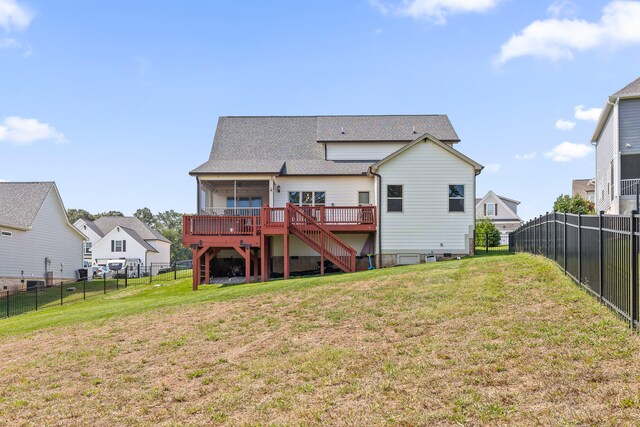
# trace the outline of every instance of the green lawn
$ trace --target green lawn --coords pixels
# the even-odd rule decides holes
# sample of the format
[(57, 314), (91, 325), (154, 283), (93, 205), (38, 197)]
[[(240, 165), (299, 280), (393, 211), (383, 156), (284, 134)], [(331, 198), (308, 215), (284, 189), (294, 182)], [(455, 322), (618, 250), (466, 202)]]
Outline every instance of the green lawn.
[(541, 258), (520, 254), (482, 256), (459, 260), (340, 275), (231, 286), (205, 286), (193, 293), (188, 279), (131, 287), (83, 302), (21, 315), (0, 321), (0, 417), (6, 425), (372, 425), (634, 425), (640, 424), (640, 340), (623, 322), (567, 279), (555, 265)]

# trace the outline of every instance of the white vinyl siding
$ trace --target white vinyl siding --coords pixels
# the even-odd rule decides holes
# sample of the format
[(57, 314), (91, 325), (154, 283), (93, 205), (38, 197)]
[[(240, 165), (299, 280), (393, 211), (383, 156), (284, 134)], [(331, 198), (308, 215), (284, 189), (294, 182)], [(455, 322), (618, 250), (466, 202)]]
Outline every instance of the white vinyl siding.
[(617, 213), (609, 210), (612, 206), (609, 189), (612, 184), (611, 179), (611, 164), (615, 157), (617, 152), (617, 145), (615, 142), (615, 132), (614, 117), (617, 112), (617, 107), (614, 107), (603, 129), (596, 147), (596, 211), (603, 211), (613, 213)]
[[(382, 254), (404, 253), (420, 253), (435, 252), (468, 253), (468, 242), (474, 226), (475, 182), (475, 171), (473, 166), (431, 142), (422, 142), (380, 166), (379, 172), (382, 177), (383, 187), (389, 184), (403, 184), (403, 213), (381, 211)], [(465, 185), (464, 212), (449, 212), (449, 184)], [(381, 204), (386, 207), (386, 190), (383, 190)]]
[(12, 238), (3, 238), (0, 242), (0, 277), (12, 277), (19, 278), (23, 274), (25, 279), (43, 279), (45, 274), (45, 260), (47, 256), (51, 261), (48, 270), (53, 272), (54, 281), (59, 281), (61, 277), (61, 263), (65, 265), (62, 268), (62, 277), (67, 280), (76, 278), (76, 270), (83, 267), (83, 237), (75, 231), (68, 224), (65, 213), (58, 199), (55, 188), (52, 188), (39, 211), (32, 225), (32, 229), (27, 231), (9, 230), (12, 234)]
[(362, 142), (358, 143), (341, 142), (337, 143), (326, 143), (326, 160), (358, 160), (363, 161), (367, 160), (376, 161), (381, 160), (406, 145), (406, 142)]
[[(279, 207), (285, 206), (288, 201), (288, 195), (290, 191), (325, 191), (325, 206), (358, 206), (358, 192), (367, 191), (373, 194), (374, 186), (374, 181), (372, 177), (362, 176), (343, 176), (339, 177), (278, 177), (275, 185), (280, 187), (280, 192), (274, 191), (274, 206)], [(370, 203), (375, 204), (374, 199)]]

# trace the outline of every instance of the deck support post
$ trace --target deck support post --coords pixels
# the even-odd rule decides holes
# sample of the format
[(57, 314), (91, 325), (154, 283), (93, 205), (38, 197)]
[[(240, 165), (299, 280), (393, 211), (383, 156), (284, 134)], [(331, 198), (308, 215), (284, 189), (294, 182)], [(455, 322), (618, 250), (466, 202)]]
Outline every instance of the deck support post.
[(211, 250), (207, 250), (207, 252), (205, 252), (205, 279), (204, 283), (206, 284), (210, 284), (210, 278), (211, 274), (210, 269), (211, 254)]
[(200, 277), (200, 267), (197, 248), (193, 248), (192, 251), (192, 268), (193, 284), (192, 288), (194, 291), (198, 290)]
[(289, 246), (289, 234), (285, 232), (284, 236), (284, 280), (289, 279), (290, 271), (290, 267)]
[(259, 269), (259, 256), (257, 248), (253, 253), (253, 269), (254, 281), (256, 282), (258, 281)]
[(325, 261), (325, 240), (324, 235), (321, 239), (320, 268), (320, 274), (324, 276), (325, 265), (324, 267)]
[(260, 273), (262, 282), (266, 282), (268, 277), (266, 272), (267, 270), (267, 253), (266, 244), (267, 240), (266, 236), (262, 234), (260, 238)]
[(246, 246), (244, 251), (245, 251), (244, 257), (245, 259), (245, 275), (246, 283), (249, 284), (251, 280), (251, 248), (250, 246)]

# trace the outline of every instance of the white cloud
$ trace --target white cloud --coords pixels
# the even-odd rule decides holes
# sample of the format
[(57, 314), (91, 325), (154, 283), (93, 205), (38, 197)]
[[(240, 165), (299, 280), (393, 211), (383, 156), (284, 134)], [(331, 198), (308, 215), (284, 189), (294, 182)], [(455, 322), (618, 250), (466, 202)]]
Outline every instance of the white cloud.
[(21, 43), (19, 43), (16, 39), (12, 38), (3, 38), (5, 39), (0, 39), (0, 49), (8, 49), (17, 48), (21, 47)]
[(593, 108), (586, 110), (584, 109), (584, 105), (579, 105), (574, 108), (575, 112), (575, 118), (579, 120), (592, 121), (597, 121), (602, 111), (602, 108)]
[(416, 19), (426, 19), (437, 24), (445, 24), (448, 15), (467, 13), (480, 13), (485, 12), (497, 6), (501, 0), (403, 0), (401, 5), (380, 0), (369, 0), (370, 3), (383, 14), (387, 14), (393, 12), (400, 15), (409, 16)]
[(573, 160), (585, 157), (593, 151), (593, 149), (590, 145), (573, 143), (565, 141), (557, 145), (550, 151), (544, 154), (544, 156), (556, 162), (569, 162)]
[(18, 145), (29, 145), (34, 142), (40, 140), (52, 140), (58, 143), (66, 142), (64, 135), (48, 124), (39, 122), (37, 119), (23, 118), (15, 116), (5, 118), (0, 127), (0, 142), (6, 142)]
[(19, 31), (27, 28), (33, 18), (33, 15), (30, 10), (23, 5), (18, 4), (15, 0), (0, 0), (0, 27), (4, 28), (7, 31)]
[(494, 164), (489, 164), (485, 165), (484, 170), (485, 171), (489, 173), (496, 173), (501, 169), (501, 165), (497, 163), (492, 163)]
[(573, 1), (569, 0), (556, 0), (548, 7), (547, 11), (551, 16), (555, 18), (575, 16), (577, 9), (577, 5)]
[(519, 154), (515, 155), (515, 159), (520, 160), (532, 160), (536, 158), (537, 153), (535, 151), (533, 152), (527, 153), (520, 155), (522, 154)]
[(555, 124), (555, 128), (559, 130), (571, 130), (575, 127), (576, 123), (574, 122), (569, 121), (561, 119), (558, 119)]
[[(572, 59), (575, 52), (585, 51), (598, 48), (607, 48), (611, 49), (640, 44), (640, 2), (623, 0), (616, 0), (606, 5), (603, 9), (602, 16), (598, 22), (590, 22), (585, 20), (554, 17), (550, 19), (534, 21), (502, 45), (500, 53), (496, 60), (496, 64), (503, 64), (514, 58), (525, 56), (530, 56), (552, 60)], [(553, 8), (550, 13), (555, 13)]]

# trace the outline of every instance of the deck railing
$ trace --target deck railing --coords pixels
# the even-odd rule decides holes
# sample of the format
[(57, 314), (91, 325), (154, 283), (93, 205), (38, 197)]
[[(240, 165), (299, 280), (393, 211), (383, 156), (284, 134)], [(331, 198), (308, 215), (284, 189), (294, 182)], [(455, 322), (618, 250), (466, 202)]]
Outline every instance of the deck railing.
[(637, 192), (638, 185), (640, 184), (640, 178), (636, 179), (622, 179), (621, 182), (621, 193), (620, 191), (621, 196), (635, 196)]
[(204, 215), (227, 216), (260, 216), (261, 207), (235, 207), (237, 208), (229, 207), (204, 207), (200, 209), (200, 213)]
[(206, 235), (257, 235), (260, 225), (260, 216), (221, 216), (199, 215), (183, 215), (183, 233), (185, 236)]

